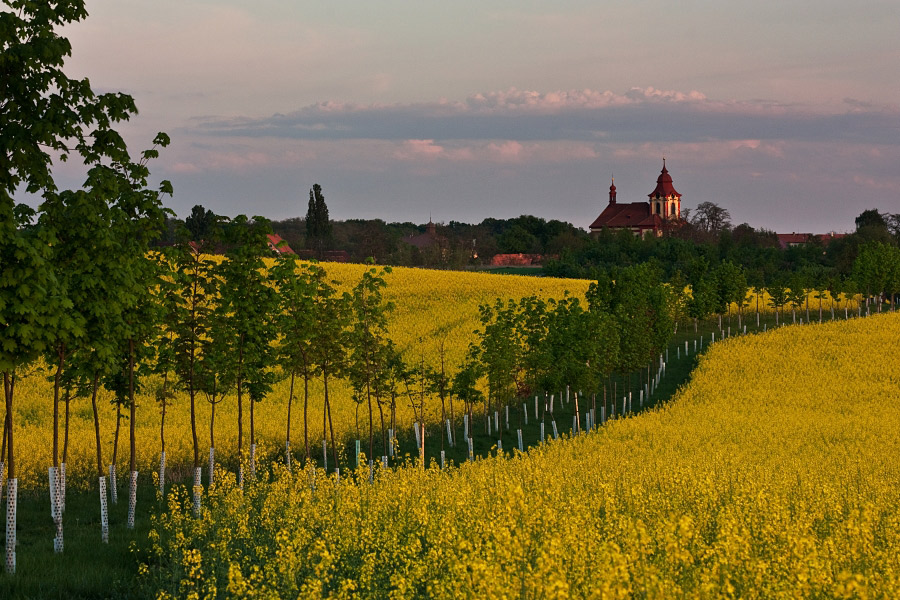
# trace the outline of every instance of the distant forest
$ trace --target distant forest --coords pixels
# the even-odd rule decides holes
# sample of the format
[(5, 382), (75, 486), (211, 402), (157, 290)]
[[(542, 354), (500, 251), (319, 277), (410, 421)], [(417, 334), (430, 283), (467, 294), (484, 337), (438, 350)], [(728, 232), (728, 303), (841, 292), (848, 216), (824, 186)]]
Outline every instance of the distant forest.
[[(806, 244), (781, 249), (776, 233), (744, 224), (732, 227), (727, 210), (706, 202), (705, 210), (696, 210), (678, 227), (669, 229), (662, 237), (639, 238), (626, 231), (605, 231), (595, 237), (569, 223), (526, 215), (510, 219), (486, 219), (475, 225), (456, 221), (434, 225), (429, 236), (427, 224), (389, 223), (379, 219), (331, 221), (326, 239), (311, 239), (307, 234), (307, 218), (294, 218), (271, 222), (272, 231), (280, 236), (295, 250), (344, 251), (351, 262), (362, 262), (372, 257), (377, 264), (453, 269), (485, 268), (495, 255), (519, 253), (543, 256), (542, 268), (534, 273), (547, 276), (592, 279), (615, 268), (649, 262), (657, 264), (666, 279), (683, 276), (689, 280), (722, 262), (729, 262), (741, 268), (751, 285), (764, 285), (793, 273), (801, 273), (809, 280), (849, 277), (860, 249), (867, 242), (877, 242), (894, 247), (900, 246), (900, 214), (887, 214), (868, 209), (856, 217), (854, 233), (825, 242), (814, 238)], [(202, 237), (202, 219), (213, 224), (217, 217), (201, 207), (197, 207), (186, 221), (170, 220), (168, 237), (173, 241), (179, 228), (186, 225)]]

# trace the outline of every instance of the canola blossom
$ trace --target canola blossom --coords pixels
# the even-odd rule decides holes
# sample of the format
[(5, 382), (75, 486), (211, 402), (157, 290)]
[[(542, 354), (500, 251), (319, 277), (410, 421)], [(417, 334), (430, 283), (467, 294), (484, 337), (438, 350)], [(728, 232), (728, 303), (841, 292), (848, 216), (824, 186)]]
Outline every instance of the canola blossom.
[[(583, 297), (589, 281), (405, 268), (396, 268), (384, 277), (387, 283), (385, 298), (397, 306), (388, 319), (391, 337), (411, 362), (423, 358), (431, 367), (438, 367), (440, 346), (443, 342), (448, 369), (459, 368), (478, 325), (478, 305), (499, 298), (519, 299), (532, 294), (545, 299), (562, 297), (566, 292)], [(51, 462), (51, 445), (53, 393), (50, 369), (43, 365), (18, 377), (14, 420), (17, 445), (24, 450), (17, 457), (18, 476), (22, 489), (47, 486), (47, 467)], [(68, 486), (85, 487), (96, 483), (96, 464), (92, 409), (89, 398), (71, 399), (67, 476)], [(137, 397), (137, 468), (145, 477), (158, 470), (160, 453), (159, 433), (161, 413), (153, 392), (159, 382), (151, 377)], [(177, 392), (166, 412), (166, 451), (169, 477), (184, 478), (192, 459), (189, 400), (186, 392)], [(277, 384), (270, 395), (257, 407), (256, 428), (259, 461), (283, 452), (289, 383), (286, 379)], [(216, 460), (236, 462), (237, 432), (237, 399), (232, 391), (216, 409)], [(330, 384), (331, 408), (337, 438), (342, 441), (356, 435), (357, 409), (349, 383), (339, 379)], [(106, 464), (111, 461), (116, 415), (113, 395), (101, 389), (98, 399), (103, 457)], [(321, 448), (323, 392), (320, 378), (310, 384), (310, 442), (312, 449)], [(329, 279), (339, 282), (338, 291), (349, 291), (365, 271), (366, 265), (324, 263)], [(302, 449), (302, 382), (295, 385), (292, 437), (294, 450)], [(197, 415), (201, 449), (207, 447), (210, 405), (198, 394)], [(120, 474), (128, 459), (128, 420), (123, 415), (117, 460)], [(405, 399), (397, 403), (397, 421), (408, 431), (414, 420), (413, 411)], [(440, 422), (440, 404), (432, 401), (426, 408), (426, 418), (430, 424)]]
[(191, 518), (189, 500), (176, 489), (153, 527), (151, 561), (141, 570), (158, 597), (451, 598), (547, 598), (896, 597), (900, 591), (900, 441), (900, 368), (893, 357), (900, 334), (900, 314), (819, 325), (781, 328), (766, 334), (729, 338), (708, 348), (690, 382), (666, 405), (634, 417), (612, 421), (588, 434), (544, 444), (512, 459), (491, 458), (453, 468), (378, 470), (371, 485), (366, 471), (336, 479), (319, 471), (276, 472), (240, 491), (227, 482), (212, 489), (199, 519)]

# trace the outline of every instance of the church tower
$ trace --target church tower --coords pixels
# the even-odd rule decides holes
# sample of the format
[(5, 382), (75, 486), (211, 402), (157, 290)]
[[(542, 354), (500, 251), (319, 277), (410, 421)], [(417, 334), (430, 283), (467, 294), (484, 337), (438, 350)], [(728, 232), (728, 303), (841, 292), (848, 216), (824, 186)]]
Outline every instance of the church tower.
[(648, 195), (651, 209), (651, 214), (658, 215), (663, 219), (668, 220), (675, 220), (680, 219), (681, 194), (674, 189), (671, 176), (666, 167), (665, 157), (663, 159), (663, 167), (660, 175), (657, 180), (656, 188)]

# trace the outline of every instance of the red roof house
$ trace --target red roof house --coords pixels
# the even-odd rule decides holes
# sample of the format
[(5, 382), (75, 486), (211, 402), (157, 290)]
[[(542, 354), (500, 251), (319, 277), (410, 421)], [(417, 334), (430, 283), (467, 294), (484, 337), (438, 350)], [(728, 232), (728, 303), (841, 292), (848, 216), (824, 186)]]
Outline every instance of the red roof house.
[(269, 249), (279, 254), (296, 254), (280, 236), (276, 234), (267, 234)]
[(784, 249), (795, 246), (804, 245), (816, 240), (826, 247), (831, 241), (845, 237), (847, 234), (831, 232), (826, 234), (794, 233), (788, 234), (776, 234), (781, 248)]

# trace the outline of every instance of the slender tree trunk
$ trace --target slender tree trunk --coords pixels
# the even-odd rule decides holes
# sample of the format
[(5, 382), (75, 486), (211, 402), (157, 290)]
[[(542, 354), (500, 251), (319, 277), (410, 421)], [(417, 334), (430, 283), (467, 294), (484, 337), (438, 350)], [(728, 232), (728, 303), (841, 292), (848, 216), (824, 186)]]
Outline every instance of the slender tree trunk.
[(103, 543), (108, 543), (108, 522), (106, 488), (106, 479), (103, 472), (102, 455), (102, 450), (100, 438), (99, 414), (97, 404), (97, 396), (99, 385), (99, 373), (95, 373), (92, 380), (91, 387), (91, 399), (93, 415), (95, 439), (98, 479), (100, 490), (101, 534), (101, 539)]
[(116, 418), (116, 424), (114, 436), (114, 443), (111, 463), (115, 468), (117, 461), (117, 453), (120, 430), (121, 412), (121, 403), (117, 397), (116, 404), (117, 413)]
[(218, 402), (214, 396), (211, 404), (210, 423), (209, 434), (210, 444), (210, 448), (214, 449), (216, 447), (214, 437), (215, 416), (215, 412), (216, 406)]
[[(291, 413), (294, 391), (294, 387), (296, 372), (292, 368), (291, 373), (289, 397), (287, 412), (286, 437), (286, 452), (289, 452), (290, 441), (291, 437)], [(286, 460), (290, 460), (286, 455)]]
[(66, 387), (64, 394), (64, 407), (65, 405), (64, 414), (65, 421), (64, 432), (64, 437), (62, 459), (62, 464), (67, 463), (67, 455), (69, 436), (70, 403), (71, 391), (69, 387)]
[(368, 460), (374, 460), (374, 431), (373, 410), (370, 383), (367, 374), (366, 391), (368, 405), (369, 423), (369, 453)]
[(59, 466), (58, 440), (59, 434), (59, 405), (60, 381), (65, 359), (65, 346), (63, 343), (57, 350), (58, 365), (54, 375), (53, 421), (53, 452), (52, 457), (53, 463), (53, 467), (58, 468)]
[(309, 375), (308, 370), (304, 369), (304, 425), (304, 441), (307, 463), (311, 458), (309, 444), (308, 417), (309, 384)]
[(243, 440), (243, 383), (242, 378), (239, 374), (237, 381), (238, 420), (238, 435), (237, 444), (239, 464), (238, 479), (240, 487), (243, 485), (243, 469), (244, 465)]
[(330, 409), (328, 386), (328, 376), (326, 371), (324, 374), (325, 410), (327, 414), (328, 423), (335, 467), (338, 468), (338, 457), (331, 414)]
[(59, 425), (60, 380), (65, 360), (65, 344), (61, 344), (57, 349), (58, 364), (54, 376), (53, 405), (53, 442), (52, 465), (48, 472), (49, 478), (48, 483), (50, 487), (51, 513), (55, 528), (54, 545), (54, 552), (59, 553), (63, 551), (63, 532), (60, 475), (60, 467), (58, 447)]
[(161, 451), (164, 455), (166, 450), (165, 435), (165, 423), (167, 403), (168, 399), (167, 396), (167, 378), (168, 374), (166, 373), (163, 380), (163, 395), (161, 403), (161, 414), (160, 431)]
[(136, 449), (136, 404), (134, 394), (134, 340), (129, 338), (129, 393), (130, 415), (129, 439), (130, 449), (130, 465), (129, 498), (127, 526), (128, 530), (134, 528), (137, 486)]
[(237, 382), (238, 418), (238, 447), (239, 469), (239, 485), (243, 485), (243, 467), (244, 463), (243, 442), (243, 414), (242, 389), (243, 379), (242, 375), (243, 371), (243, 335), (239, 339), (238, 373)]
[(102, 461), (102, 449), (100, 441), (100, 437), (99, 414), (97, 404), (97, 396), (99, 384), (99, 374), (95, 373), (91, 385), (91, 397), (95, 435), (96, 456), (97, 460), (98, 477), (104, 477)]
[(7, 536), (6, 541), (6, 570), (8, 574), (15, 574), (16, 556), (15, 549), (16, 543), (17, 480), (15, 466), (15, 459), (13, 439), (13, 426), (12, 417), (15, 376), (8, 371), (4, 371), (4, 386), (6, 413), (5, 424), (8, 450), (7, 473), (7, 509), (6, 514), (7, 518), (6, 525)]
[(388, 455), (387, 454), (387, 442), (384, 413), (382, 402), (378, 400), (377, 404), (380, 416), (381, 428), (383, 447), (384, 456)]

